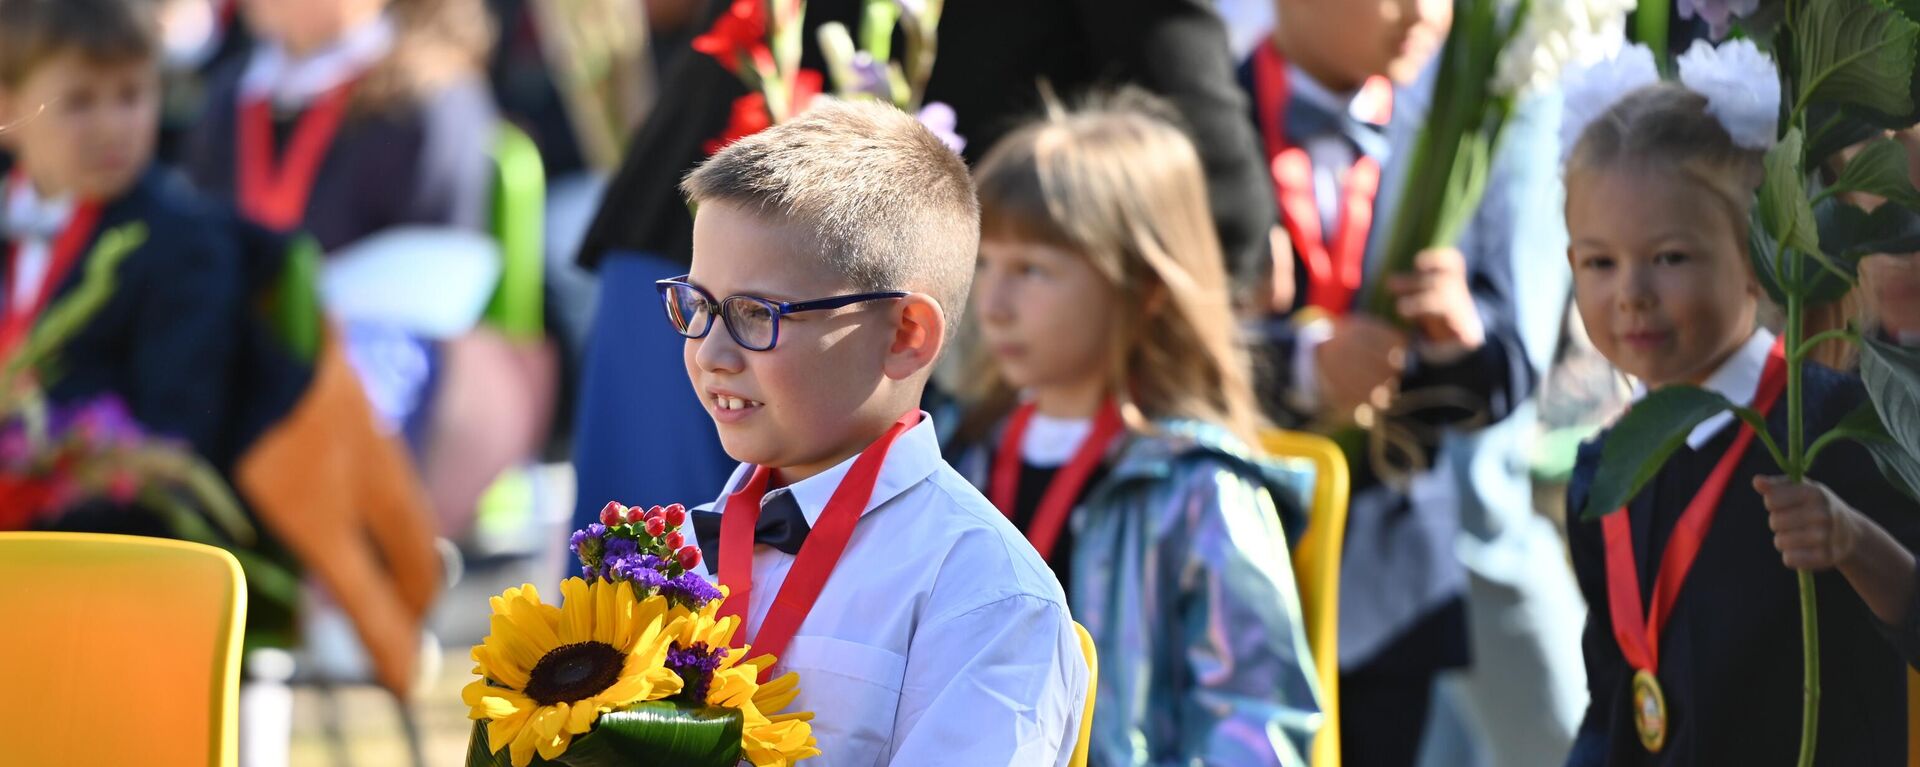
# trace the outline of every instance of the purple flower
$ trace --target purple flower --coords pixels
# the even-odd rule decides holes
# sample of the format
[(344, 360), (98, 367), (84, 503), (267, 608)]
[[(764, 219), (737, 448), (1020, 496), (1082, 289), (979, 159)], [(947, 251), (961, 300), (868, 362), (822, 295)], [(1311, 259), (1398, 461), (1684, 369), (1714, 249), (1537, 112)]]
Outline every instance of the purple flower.
[(710, 602), (720, 598), (720, 591), (697, 572), (685, 572), (665, 583), (659, 592), (671, 600), (684, 604), (695, 610), (703, 608)]
[(71, 407), (54, 408), (49, 415), (49, 433), (86, 444), (113, 446), (135, 444), (143, 439), (143, 432), (124, 403), (118, 398), (110, 395), (99, 397)]
[(590, 579), (598, 578), (601, 564), (606, 547), (607, 527), (598, 523), (591, 523), (586, 528), (574, 532), (570, 538), (569, 548), (578, 558), (581, 564), (583, 576)]
[(1733, 20), (1748, 17), (1757, 11), (1760, 0), (1678, 0), (1676, 7), (1682, 19), (1702, 18), (1707, 21), (1711, 29), (1712, 36), (1717, 40), (1724, 39), (1730, 31)]
[(849, 67), (855, 79), (849, 90), (854, 93), (864, 93), (869, 94), (885, 102), (893, 102), (891, 82), (886, 62), (876, 60), (871, 54), (865, 51), (859, 51), (853, 55)]
[(615, 559), (609, 558), (606, 568), (605, 579), (625, 581), (633, 584), (640, 591), (643, 598), (650, 593), (664, 590), (668, 583), (666, 576), (659, 569), (661, 560), (652, 555), (636, 555)]
[(729, 653), (728, 647), (710, 648), (703, 643), (687, 648), (672, 647), (668, 652), (666, 666), (680, 676), (683, 682), (682, 697), (689, 702), (704, 703), (710, 689), (713, 674)]
[(966, 146), (966, 140), (956, 133), (957, 115), (953, 108), (942, 102), (933, 102), (924, 106), (916, 118), (956, 154), (960, 154)]
[(634, 539), (621, 536), (612, 536), (605, 544), (605, 559), (610, 560), (618, 560), (636, 556), (638, 552), (638, 544)]

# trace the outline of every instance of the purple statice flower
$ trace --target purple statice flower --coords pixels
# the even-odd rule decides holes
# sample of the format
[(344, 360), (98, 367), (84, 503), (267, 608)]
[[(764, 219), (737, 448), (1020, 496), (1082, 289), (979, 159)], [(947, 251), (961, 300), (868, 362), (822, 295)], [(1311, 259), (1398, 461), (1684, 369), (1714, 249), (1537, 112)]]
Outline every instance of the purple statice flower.
[(1732, 23), (1735, 19), (1749, 17), (1758, 10), (1760, 0), (1678, 0), (1676, 8), (1681, 18), (1686, 19), (1701, 18), (1707, 21), (1711, 30), (1712, 37), (1717, 40), (1725, 39), (1731, 30)]
[(71, 407), (55, 407), (49, 415), (49, 433), (60, 438), (74, 440), (84, 444), (104, 446), (118, 446), (136, 444), (144, 438), (143, 432), (122, 400), (111, 395), (99, 397)]
[(638, 554), (617, 559), (609, 558), (605, 570), (604, 577), (609, 580), (625, 581), (633, 584), (643, 597), (650, 594), (664, 590), (668, 583), (667, 577), (660, 570), (661, 561), (658, 557), (648, 554)]
[(638, 555), (638, 543), (633, 539), (627, 536), (612, 536), (606, 541), (604, 558), (609, 561), (613, 561), (630, 558)]
[(704, 608), (708, 603), (721, 597), (720, 591), (697, 572), (685, 572), (666, 582), (660, 593), (666, 596), (672, 601), (678, 602), (696, 610)]
[(594, 579), (598, 577), (606, 546), (607, 527), (598, 523), (592, 523), (585, 528), (574, 532), (570, 538), (569, 548), (580, 561), (584, 577)]
[(695, 703), (704, 703), (709, 692), (713, 674), (728, 655), (729, 647), (710, 648), (703, 642), (687, 648), (674, 647), (668, 650), (666, 666), (680, 676), (683, 682), (682, 695), (684, 700)]
[(33, 458), (32, 444), (26, 432), (24, 423), (16, 420), (7, 422), (0, 430), (0, 468), (20, 468)]
[(932, 102), (924, 106), (916, 118), (953, 152), (960, 155), (968, 142), (956, 132), (957, 115), (952, 107), (942, 102)]

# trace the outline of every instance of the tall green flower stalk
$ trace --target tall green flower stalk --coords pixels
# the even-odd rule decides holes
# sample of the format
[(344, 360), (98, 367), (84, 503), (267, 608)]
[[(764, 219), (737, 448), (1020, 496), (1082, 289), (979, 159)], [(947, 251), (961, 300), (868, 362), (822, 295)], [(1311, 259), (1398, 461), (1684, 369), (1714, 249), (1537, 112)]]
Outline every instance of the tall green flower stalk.
[[(1885, 473), (1910, 492), (1920, 484), (1920, 355), (1906, 355), (1851, 328), (1806, 335), (1807, 310), (1837, 300), (1857, 284), (1857, 263), (1866, 254), (1920, 251), (1920, 195), (1909, 181), (1905, 148), (1879, 133), (1920, 122), (1914, 97), (1920, 29), (1913, 4), (1888, 0), (1788, 0), (1768, 4), (1740, 24), (1743, 32), (1773, 51), (1782, 75), (1783, 137), (1767, 157), (1750, 236), (1754, 271), (1772, 299), (1786, 308), (1783, 332), (1788, 367), (1786, 445), (1776, 444), (1761, 413), (1694, 386), (1668, 386), (1650, 394), (1621, 419), (1609, 436), (1582, 519), (1593, 520), (1622, 507), (1643, 488), (1696, 425), (1717, 413), (1731, 411), (1749, 425), (1789, 480), (1804, 480), (1825, 447), (1842, 438), (1866, 445)], [(1859, 343), (1873, 403), (1807, 444), (1802, 366), (1815, 345), (1839, 338)], [(1798, 572), (1803, 652), (1803, 716), (1798, 765), (1812, 766), (1817, 748), (1821, 694), (1818, 608), (1812, 572)], [(1869, 140), (1832, 183), (1820, 189), (1818, 171), (1839, 149)], [(1889, 201), (1870, 213), (1841, 201), (1846, 193), (1871, 194)], [(1644, 0), (1642, 22), (1655, 5), (1664, 24), (1666, 0)]]

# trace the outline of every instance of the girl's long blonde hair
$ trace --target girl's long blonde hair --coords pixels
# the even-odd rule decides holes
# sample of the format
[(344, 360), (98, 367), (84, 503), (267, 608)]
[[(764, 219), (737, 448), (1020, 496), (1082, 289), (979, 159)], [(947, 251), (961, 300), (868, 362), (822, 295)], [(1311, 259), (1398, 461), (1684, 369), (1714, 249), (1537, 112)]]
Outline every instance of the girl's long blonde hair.
[(389, 0), (386, 12), (394, 19), (397, 38), (392, 52), (369, 72), (355, 92), (355, 109), (363, 113), (385, 112), (424, 98), (436, 89), (463, 78), (482, 76), (492, 44), (494, 29), (489, 15), (481, 0)]
[[(997, 143), (976, 169), (983, 237), (1041, 242), (1081, 254), (1107, 281), (1113, 300), (1124, 309), (1109, 335), (1109, 387), (1132, 430), (1150, 430), (1153, 419), (1185, 418), (1223, 425), (1249, 445), (1256, 445), (1262, 421), (1250, 380), (1247, 357), (1238, 340), (1223, 257), (1209, 209), (1201, 162), (1189, 139), (1170, 120), (1168, 107), (1142, 92), (1129, 90), (1098, 97), (1071, 111), (1051, 102), (1045, 116), (1016, 130)], [(979, 344), (971, 345), (962, 393), (972, 406), (961, 434), (978, 438), (1016, 403), (1017, 395)]]

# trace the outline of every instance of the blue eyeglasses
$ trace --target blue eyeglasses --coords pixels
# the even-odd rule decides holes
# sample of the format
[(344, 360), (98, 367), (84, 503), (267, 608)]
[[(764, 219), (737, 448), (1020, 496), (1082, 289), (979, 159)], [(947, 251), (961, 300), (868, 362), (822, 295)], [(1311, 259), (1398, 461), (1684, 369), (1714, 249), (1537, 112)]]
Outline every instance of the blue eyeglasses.
[(718, 301), (705, 290), (692, 284), (684, 277), (656, 281), (668, 319), (678, 333), (689, 339), (702, 339), (711, 331), (716, 314), (721, 318), (733, 340), (743, 348), (753, 351), (768, 351), (778, 343), (781, 317), (795, 313), (835, 309), (870, 301), (902, 298), (911, 294), (903, 291), (888, 291), (845, 295), (800, 302), (778, 302), (754, 296), (736, 295)]

